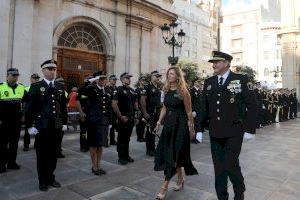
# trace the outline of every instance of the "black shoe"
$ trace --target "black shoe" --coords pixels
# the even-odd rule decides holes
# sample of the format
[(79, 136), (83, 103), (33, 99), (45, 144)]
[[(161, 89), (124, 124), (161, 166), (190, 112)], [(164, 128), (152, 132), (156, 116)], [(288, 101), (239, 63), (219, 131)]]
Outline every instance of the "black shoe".
[(102, 145), (106, 148), (108, 148), (110, 146), (107, 144)]
[(0, 169), (0, 173), (5, 173), (7, 170), (5, 166), (1, 166)]
[(7, 165), (7, 169), (18, 170), (20, 169), (20, 165), (18, 165), (18, 164), (14, 162), (15, 163), (10, 163)]
[(140, 138), (136, 140), (139, 142), (145, 142), (145, 139), (144, 138)]
[(119, 164), (124, 165), (128, 164), (128, 161), (124, 159), (119, 159), (118, 162)]
[(47, 185), (49, 185), (56, 188), (60, 188), (61, 186), (61, 184), (55, 180), (53, 181), (52, 182)]
[(23, 151), (29, 151), (29, 147), (23, 147)]
[(129, 155), (125, 160), (128, 162), (132, 163), (133, 161), (134, 163), (134, 159), (132, 159)]
[(48, 187), (46, 183), (41, 183), (39, 184), (39, 188), (41, 191), (45, 191), (44, 192), (48, 190)]
[(112, 141), (111, 140), (110, 145), (117, 145), (117, 142), (116, 141)]
[(244, 192), (243, 194), (235, 195), (234, 200), (244, 200)]
[(155, 156), (155, 152), (153, 151), (148, 151), (147, 150), (146, 155), (153, 157)]
[(64, 157), (66, 156), (61, 153), (60, 152), (57, 156), (57, 158), (66, 158)]
[(104, 172), (104, 170), (100, 168), (98, 171), (99, 174), (100, 172), (100, 175), (106, 175), (107, 174), (105, 170)]
[(83, 152), (88, 152), (89, 150), (85, 148), (80, 148), (80, 151)]
[(92, 173), (98, 176), (100, 176), (102, 174), (98, 171), (100, 170), (96, 170), (92, 168), (91, 171), (92, 169)]

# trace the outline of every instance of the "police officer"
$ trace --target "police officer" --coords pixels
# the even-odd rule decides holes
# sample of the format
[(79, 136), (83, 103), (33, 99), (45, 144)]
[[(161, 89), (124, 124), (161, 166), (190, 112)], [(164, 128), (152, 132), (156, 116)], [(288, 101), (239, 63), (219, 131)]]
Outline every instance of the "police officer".
[[(151, 72), (151, 80), (149, 84), (145, 86), (141, 93), (141, 109), (144, 117), (147, 122), (153, 127), (155, 127), (159, 118), (160, 110), (162, 105), (161, 104), (161, 90), (159, 86), (160, 79), (162, 75), (156, 70), (155, 70)], [(147, 127), (146, 132), (146, 154), (149, 156), (155, 156), (155, 135), (151, 132), (149, 127)]]
[(284, 103), (285, 105), (284, 100), (284, 91), (282, 87), (280, 90), (279, 88), (279, 122), (281, 122), (285, 121), (284, 118), (284, 111), (283, 107), (284, 109)]
[[(112, 122), (111, 120), (112, 125), (110, 129), (109, 135), (110, 141), (109, 140), (110, 144), (111, 145), (116, 145), (117, 143), (115, 139), (115, 133), (117, 125), (117, 117), (115, 113), (113, 111), (112, 114), (112, 118), (111, 116)], [(114, 92), (114, 90), (115, 92), (117, 88), (116, 84), (117, 84), (118, 77), (117, 79), (116, 75), (111, 75), (109, 78), (109, 83), (108, 87), (110, 95), (113, 96)]]
[(135, 91), (137, 95), (137, 99), (139, 111), (138, 116), (139, 117), (138, 122), (136, 125), (136, 129), (137, 139), (138, 142), (145, 142), (145, 138), (144, 137), (146, 124), (143, 120), (144, 117), (142, 112), (141, 109), (141, 94), (143, 91), (146, 84), (146, 77), (143, 75), (139, 76), (138, 85)]
[(257, 108), (258, 116), (256, 122), (257, 120), (257, 126), (256, 126), (258, 129), (262, 127), (263, 121), (263, 106), (264, 108), (263, 101), (263, 96), (261, 88), (261, 84), (260, 82), (256, 82), (255, 84), (254, 91), (257, 103)]
[(25, 114), (26, 124), (30, 135), (36, 135), (36, 145), (37, 167), (39, 182), (39, 189), (42, 191), (47, 191), (49, 185), (53, 187), (61, 187), (60, 183), (56, 181), (54, 173), (57, 161), (57, 151), (61, 137), (61, 131), (67, 131), (67, 117), (66, 98), (64, 94), (64, 90), (63, 85), (54, 81), (56, 72), (57, 62), (53, 60), (48, 60), (41, 64), (41, 67), (44, 79), (32, 85), (29, 91), (25, 107)]
[[(97, 79), (94, 83), (89, 85), (86, 92), (87, 98), (87, 102), (85, 110), (85, 113), (81, 113), (81, 116), (84, 116), (87, 123), (87, 137), (90, 153), (92, 164), (92, 172), (96, 175), (103, 175), (107, 173), (100, 167), (100, 162), (102, 157), (103, 151), (103, 147), (106, 143), (107, 146), (107, 140), (108, 128), (110, 120), (111, 112), (111, 98), (110, 94), (106, 88), (105, 90), (106, 79), (106, 75), (104, 75), (102, 71), (94, 73), (94, 75)], [(80, 111), (83, 109), (79, 109)]]
[[(89, 76), (85, 78), (84, 83), (78, 91), (78, 94), (76, 98), (78, 111), (81, 113), (86, 113), (86, 111), (88, 99), (87, 89), (91, 82), (90, 81), (91, 78), (95, 78), (93, 76)], [(81, 152), (85, 152), (89, 151), (89, 148), (87, 142), (87, 125), (84, 115), (82, 118), (81, 116), (79, 120), (80, 130), (80, 150)]]
[(131, 81), (132, 76), (125, 72), (125, 73), (121, 74), (120, 79), (123, 85), (118, 87), (113, 96), (112, 107), (118, 118), (118, 129), (117, 148), (119, 160), (118, 161), (120, 165), (125, 165), (129, 162), (135, 162), (129, 155), (129, 145), (130, 139), (134, 125), (134, 121), (135, 111), (137, 109), (136, 94), (134, 90), (130, 87)]
[[(65, 156), (62, 152), (62, 143), (64, 135), (64, 132), (66, 131), (61, 131), (61, 135), (59, 139), (60, 139), (59, 142), (58, 150), (57, 153), (57, 157), (60, 158), (65, 158)], [(55, 81), (63, 86), (63, 89), (64, 87), (65, 81), (63, 77), (59, 76), (60, 77), (56, 77), (55, 80)], [(68, 92), (65, 90), (64, 90), (64, 94), (67, 100), (65, 101), (68, 102)]]
[[(213, 51), (213, 58), (209, 62), (213, 63), (213, 68), (216, 75), (205, 80), (204, 86), (203, 97), (201, 101), (201, 111), (198, 119), (202, 122), (209, 118), (209, 130), (211, 145), (211, 149), (215, 172), (215, 187), (217, 194), (219, 200), (227, 200), (229, 195), (227, 191), (228, 177), (229, 177), (233, 185), (234, 193), (234, 200), (243, 200), (245, 188), (244, 180), (239, 163), (239, 156), (241, 149), (243, 139), (248, 140), (253, 138), (255, 133), (256, 125), (257, 106), (252, 84), (246, 76), (234, 73), (229, 69), (232, 56), (223, 52)], [(203, 127), (197, 127), (197, 131), (203, 131)]]
[(289, 116), (289, 103), (290, 105), (289, 100), (289, 92), (288, 88), (285, 88), (284, 91), (283, 100), (284, 104), (283, 109), (283, 115), (284, 121), (287, 121)]
[(298, 108), (298, 101), (295, 87), (294, 89), (291, 90), (291, 98), (292, 104), (291, 111), (291, 115), (293, 119), (296, 118), (297, 118)]
[[(193, 80), (193, 86), (190, 90), (191, 99), (192, 107), (192, 112), (194, 119), (194, 124), (197, 124), (198, 122), (196, 117), (200, 112), (200, 105), (199, 103), (202, 95), (203, 87), (203, 80), (200, 78), (198, 77)], [(195, 138), (193, 142), (196, 144), (199, 142), (203, 142), (201, 141), (199, 141)]]
[[(23, 144), (23, 151), (27, 151), (29, 150), (30, 140), (30, 135), (28, 134), (28, 130), (26, 127), (24, 131)], [(31, 85), (39, 81), (40, 77), (39, 75), (35, 73), (36, 74), (32, 74), (30, 78)], [(26, 92), (28, 93), (30, 88), (30, 86), (26, 86), (28, 87), (25, 87)], [(26, 100), (26, 95), (25, 98)]]
[(277, 115), (278, 108), (279, 104), (279, 98), (278, 94), (276, 90), (275, 89), (272, 93), (272, 98), (273, 102), (272, 107), (272, 121), (273, 123), (277, 123), (276, 119)]
[(17, 83), (18, 81), (19, 73), (18, 69), (14, 68), (7, 69), (7, 81), (0, 83), (0, 128), (1, 132), (0, 145), (0, 173), (6, 172), (6, 169), (12, 169), (16, 170), (21, 168), (16, 162), (18, 143), (20, 136), (21, 125), (22, 113), (22, 106), (23, 98), (26, 92), (25, 87), (21, 84)]

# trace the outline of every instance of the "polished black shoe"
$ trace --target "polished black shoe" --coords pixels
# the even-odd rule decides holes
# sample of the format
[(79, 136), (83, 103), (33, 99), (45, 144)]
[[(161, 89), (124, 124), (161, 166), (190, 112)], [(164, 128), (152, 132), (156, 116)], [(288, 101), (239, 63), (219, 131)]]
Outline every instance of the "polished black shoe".
[(234, 200), (244, 200), (244, 193), (236, 195), (235, 194)]
[(7, 170), (5, 166), (1, 166), (0, 169), (0, 173), (5, 173)]
[(23, 151), (29, 151), (29, 147), (23, 147)]
[(124, 159), (119, 159), (118, 162), (119, 164), (124, 165), (128, 164), (128, 161)]
[(48, 184), (49, 185), (56, 188), (60, 188), (61, 186), (61, 184), (55, 180), (54, 181)]
[(48, 187), (46, 183), (40, 183), (39, 185), (39, 189), (42, 191), (47, 191), (48, 189)]
[(129, 155), (125, 160), (128, 162), (132, 163), (133, 161), (134, 163), (134, 159), (132, 159)]
[(16, 163), (11, 163), (7, 164), (7, 169), (18, 170), (20, 169), (20, 165), (19, 165)]
[(61, 153), (60, 152), (57, 156), (57, 158), (66, 158), (64, 157), (66, 156)]
[(100, 171), (96, 169), (96, 170), (92, 168), (91, 171), (92, 169), (92, 173), (98, 176), (100, 176), (102, 174), (99, 172)]
[(107, 144), (102, 145), (106, 148), (108, 148), (110, 146)]
[(116, 141), (112, 141), (111, 140), (110, 145), (117, 145), (117, 142)]
[(139, 142), (145, 142), (145, 139), (144, 138), (140, 138), (136, 140)]
[(146, 155), (153, 157), (155, 156), (155, 152), (153, 151), (147, 151)]
[(100, 168), (98, 171), (101, 175), (106, 175), (107, 174), (105, 170), (104, 172), (104, 170)]

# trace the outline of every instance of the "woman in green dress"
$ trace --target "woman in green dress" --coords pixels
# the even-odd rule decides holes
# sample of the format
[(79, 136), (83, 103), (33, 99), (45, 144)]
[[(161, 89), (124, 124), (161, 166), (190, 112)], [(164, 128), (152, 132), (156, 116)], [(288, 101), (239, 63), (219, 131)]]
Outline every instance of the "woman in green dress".
[(156, 150), (154, 171), (164, 171), (165, 180), (156, 199), (165, 199), (168, 189), (169, 182), (174, 175), (177, 174), (177, 183), (173, 190), (176, 191), (183, 189), (185, 178), (182, 171), (184, 169), (186, 175), (194, 175), (198, 173), (192, 163), (190, 155), (190, 140), (194, 138), (195, 134), (192, 113), (191, 98), (185, 82), (180, 68), (176, 66), (177, 67), (170, 67), (167, 72), (166, 82), (164, 89), (165, 96), (163, 105), (157, 125), (154, 131), (158, 131), (158, 130), (163, 119), (164, 119), (164, 125)]

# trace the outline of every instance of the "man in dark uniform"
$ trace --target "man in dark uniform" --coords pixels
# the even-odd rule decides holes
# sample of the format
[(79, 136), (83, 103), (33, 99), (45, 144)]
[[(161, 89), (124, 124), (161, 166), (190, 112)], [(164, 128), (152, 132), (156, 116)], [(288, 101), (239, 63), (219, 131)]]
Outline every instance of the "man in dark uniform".
[[(110, 134), (110, 145), (116, 145), (117, 143), (115, 139), (115, 133), (117, 125), (117, 117), (115, 113), (113, 112), (112, 111), (112, 115), (111, 120), (112, 118), (111, 124), (112, 122), (111, 126), (109, 136)], [(108, 87), (110, 95), (113, 96), (114, 92), (115, 91), (117, 90), (117, 86), (116, 85), (118, 78), (117, 79), (116, 75), (111, 75), (109, 78), (109, 85)]]
[(283, 109), (283, 115), (284, 121), (287, 121), (289, 117), (289, 92), (288, 88), (286, 88), (284, 89), (283, 102), (284, 102)]
[[(200, 112), (200, 105), (199, 103), (202, 95), (203, 87), (203, 80), (201, 78), (197, 77), (197, 78), (193, 80), (193, 86), (190, 90), (191, 99), (192, 107), (192, 112), (194, 119), (194, 124), (196, 124), (198, 123), (197, 119), (197, 114), (201, 113)], [(196, 137), (193, 142), (196, 144), (199, 142), (202, 142), (202, 140), (200, 141), (196, 140)]]
[(14, 68), (7, 69), (7, 81), (0, 83), (0, 128), (1, 132), (0, 137), (0, 173), (6, 172), (6, 169), (12, 169), (17, 170), (21, 168), (16, 162), (17, 155), (18, 143), (20, 136), (22, 116), (22, 105), (24, 98), (22, 98), (26, 95), (25, 86), (16, 82), (18, 82), (19, 73), (18, 69)]
[(125, 165), (129, 162), (135, 162), (129, 155), (129, 145), (130, 139), (134, 125), (134, 121), (135, 111), (137, 109), (136, 94), (134, 90), (130, 87), (131, 81), (132, 76), (125, 72), (125, 73), (121, 74), (120, 79), (123, 85), (118, 87), (113, 96), (112, 107), (118, 118), (118, 129), (117, 148), (119, 160), (118, 161), (120, 165)]
[[(227, 191), (228, 183), (228, 176), (232, 183), (235, 195), (234, 200), (243, 200), (245, 188), (244, 180), (239, 163), (239, 153), (240, 155), (243, 140), (249, 140), (254, 138), (256, 126), (257, 106), (255, 95), (253, 90), (253, 86), (246, 76), (240, 74), (236, 74), (230, 71), (230, 61), (232, 60), (232, 56), (222, 52), (214, 51), (213, 54), (213, 58), (208, 61), (213, 63), (213, 68), (216, 75), (206, 80), (204, 84), (203, 98), (201, 100), (201, 111), (199, 115), (199, 121), (204, 122), (209, 118), (209, 130), (211, 145), (211, 149), (215, 172), (215, 186), (217, 194), (219, 200), (228, 200), (229, 196)], [(197, 132), (203, 132), (203, 127), (197, 127)]]
[[(161, 90), (158, 85), (160, 81), (160, 79), (162, 75), (156, 70), (151, 72), (151, 80), (149, 84), (145, 86), (141, 93), (141, 109), (144, 117), (147, 122), (153, 127), (155, 127), (157, 122), (158, 121), (161, 107)], [(146, 132), (146, 154), (149, 156), (155, 156), (155, 135), (151, 132), (149, 127), (147, 127)]]
[(260, 128), (261, 128), (263, 120), (263, 99), (262, 95), (261, 86), (260, 82), (256, 82), (254, 91), (257, 103), (257, 109), (258, 113), (257, 122), (257, 126), (255, 127)]
[(276, 119), (277, 115), (278, 108), (279, 104), (279, 98), (278, 94), (276, 90), (275, 89), (272, 93), (272, 102), (273, 100), (272, 109), (272, 121), (273, 123), (277, 123)]
[(284, 92), (282, 88), (279, 90), (279, 122), (283, 122), (284, 120), (284, 108), (283, 110), (284, 106)]
[[(93, 76), (89, 76), (85, 78), (84, 83), (80, 89), (78, 90), (78, 94), (76, 98), (78, 111), (82, 114), (82, 113), (86, 113), (87, 102), (88, 100), (87, 91), (87, 87), (91, 84), (91, 80), (90, 79), (94, 78)], [(80, 130), (80, 150), (81, 152), (85, 152), (89, 151), (89, 148), (87, 142), (87, 124), (84, 116), (81, 116), (79, 120)]]
[(48, 191), (48, 186), (57, 187), (61, 187), (60, 183), (57, 182), (55, 178), (54, 171), (56, 167), (57, 159), (57, 151), (61, 135), (61, 131), (67, 131), (67, 116), (66, 97), (65, 97), (63, 85), (54, 81), (56, 70), (57, 62), (53, 60), (46, 60), (41, 66), (44, 79), (32, 85), (29, 91), (25, 107), (25, 115), (26, 125), (28, 128), (29, 135), (36, 135), (36, 145), (37, 167), (39, 182), (39, 189), (42, 191)]
[(296, 89), (295, 88), (291, 90), (291, 100), (292, 104), (291, 109), (291, 117), (294, 118), (292, 119), (297, 118), (298, 108), (298, 101), (296, 93)]
[(141, 94), (144, 89), (144, 88), (146, 84), (146, 77), (142, 75), (139, 77), (138, 84), (138, 85), (135, 91), (137, 95), (137, 99), (139, 111), (138, 116), (139, 117), (138, 122), (136, 125), (136, 129), (137, 139), (138, 142), (145, 142), (144, 134), (145, 132), (146, 125), (144, 121), (143, 120), (144, 117), (142, 112), (141, 103)]
[[(27, 151), (29, 150), (30, 140), (30, 134), (29, 136), (28, 131), (26, 127), (24, 131), (23, 144), (23, 151)], [(38, 82), (40, 78), (40, 76), (39, 75), (35, 73), (36, 74), (32, 74), (30, 78), (31, 86), (34, 83)], [(28, 94), (30, 87), (30, 86), (27, 86), (25, 89)], [(26, 95), (25, 98), (26, 100)]]

